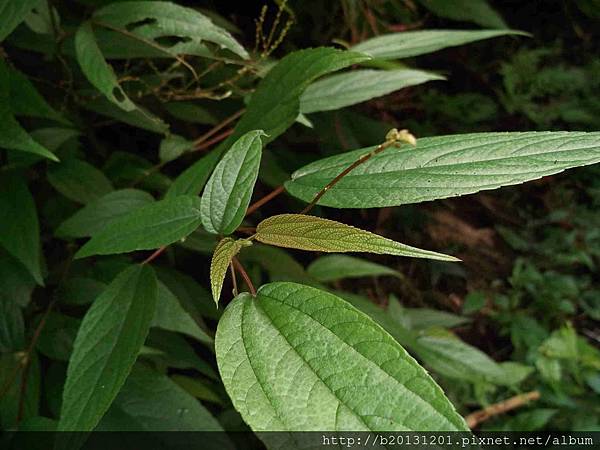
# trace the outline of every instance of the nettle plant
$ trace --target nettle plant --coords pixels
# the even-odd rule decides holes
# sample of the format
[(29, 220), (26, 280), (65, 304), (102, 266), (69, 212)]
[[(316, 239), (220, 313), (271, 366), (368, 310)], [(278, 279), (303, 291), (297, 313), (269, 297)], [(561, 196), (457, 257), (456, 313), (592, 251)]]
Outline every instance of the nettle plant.
[[(271, 32), (264, 31), (265, 9), (257, 22), (257, 47), (249, 52), (229, 33), (233, 26), (220, 18), (168, 2), (118, 1), (93, 10), (82, 23), (62, 22), (59, 10), (31, 1), (1, 2), (0, 35), (9, 56), (21, 49), (46, 55), (68, 74), (65, 106), (59, 112), (42, 96), (43, 82), (19, 69), (19, 58), (0, 59), (0, 146), (3, 150), (0, 191), (1, 278), (2, 426), (10, 429), (28, 420), (39, 429), (91, 431), (116, 429), (221, 430), (221, 425), (191, 393), (207, 402), (224, 403), (207, 385), (182, 374), (169, 375), (169, 368), (198, 370), (215, 386), (222, 383), (235, 409), (252, 430), (468, 430), (467, 425), (437, 384), (398, 341), (425, 361), (444, 360), (443, 352), (411, 335), (396, 333), (389, 320), (402, 309), (385, 311), (355, 296), (335, 292), (328, 284), (328, 272), (346, 265), (360, 274), (385, 273), (391, 269), (344, 255), (324, 256), (306, 271), (279, 247), (326, 253), (360, 252), (460, 262), (454, 257), (405, 245), (362, 229), (313, 214), (315, 206), (345, 209), (390, 207), (458, 196), (520, 183), (600, 161), (600, 133), (570, 132), (485, 133), (416, 138), (408, 130), (391, 130), (376, 147), (362, 148), (317, 160), (288, 175), (262, 155), (278, 151), (271, 143), (292, 127), (310, 127), (312, 113), (340, 109), (414, 85), (444, 78), (440, 75), (407, 67), (397, 61), (449, 47), (501, 36), (524, 34), (509, 30), (427, 30), (396, 33), (372, 38), (346, 50), (324, 47), (295, 51), (276, 61), (270, 56), (290, 25), (283, 8), (277, 13)], [(109, 149), (95, 142), (84, 121), (90, 110), (125, 127), (136, 127), (162, 137), (156, 165), (136, 154)], [(176, 269), (177, 248), (213, 255), (200, 260), (210, 264), (210, 295), (192, 278)], [(47, 359), (69, 365), (66, 371), (48, 369), (54, 393), (47, 402), (53, 418), (40, 415), (40, 352)], [(285, 191), (308, 206), (258, 220), (261, 206)], [(170, 131), (169, 120), (212, 126), (194, 141)], [(278, 280), (254, 287), (259, 275), (243, 266), (279, 266)], [(198, 99), (227, 100), (230, 114), (216, 121), (218, 114), (193, 102)], [(214, 353), (219, 371), (193, 351), (183, 335)], [(250, 204), (257, 179), (275, 191)], [(473, 372), (493, 363), (481, 355)], [(233, 296), (222, 290), (227, 276), (231, 277)], [(24, 321), (29, 313), (33, 326), (27, 340)], [(491, 374), (500, 380), (508, 376), (496, 365)], [(37, 309), (30, 303), (33, 288), (38, 292)], [(197, 150), (211, 150), (190, 164)], [(188, 272), (197, 276), (202, 267), (191, 266)], [(178, 162), (183, 171), (169, 178)], [(29, 131), (15, 118), (27, 118)], [(59, 193), (46, 203), (49, 191)]]

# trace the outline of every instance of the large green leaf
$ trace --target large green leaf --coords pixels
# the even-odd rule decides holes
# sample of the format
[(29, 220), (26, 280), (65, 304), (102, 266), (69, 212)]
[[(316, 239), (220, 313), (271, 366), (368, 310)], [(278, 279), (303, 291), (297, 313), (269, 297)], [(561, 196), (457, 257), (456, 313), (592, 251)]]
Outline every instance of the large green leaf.
[(37, 4), (41, 3), (42, 0), (0, 0), (0, 43), (24, 20), (27, 15)]
[(298, 214), (282, 214), (267, 218), (257, 225), (255, 239), (264, 243), (277, 246), (311, 251), (332, 252), (336, 253), (345, 252), (365, 252), (379, 254), (385, 254), (452, 261), (459, 261), (455, 258), (450, 256), (405, 245), (367, 231), (335, 221), (314, 216)]
[(99, 47), (95, 37), (93, 28), (91, 22), (83, 22), (78, 29), (75, 38), (75, 46), (78, 63), (89, 82), (115, 104), (126, 111), (132, 111), (136, 109), (136, 105), (128, 98), (118, 81), (113, 69), (106, 61)]
[(219, 323), (216, 338), (217, 360), (224, 385), (235, 407), (254, 431), (326, 430), (465, 431), (467, 426), (437, 385), (394, 339), (368, 317), (338, 297), (317, 289), (293, 283), (281, 282), (261, 286), (255, 299), (243, 293), (229, 305)]
[(211, 260), (210, 275), (211, 287), (212, 295), (216, 305), (218, 304), (222, 288), (227, 272), (232, 260), (239, 252), (243, 246), (242, 244), (243, 240), (236, 240), (226, 237), (219, 242), (215, 250)]
[(408, 31), (377, 36), (355, 45), (352, 50), (358, 51), (379, 59), (401, 59), (434, 52), (446, 48), (506, 35), (527, 35), (527, 33), (511, 30), (420, 30), (416, 31)]
[[(340, 208), (365, 208), (394, 206), (468, 194), (509, 185), (517, 184), (560, 172), (566, 169), (600, 162), (600, 132), (589, 133), (579, 132), (526, 132), (522, 133), (486, 133), (444, 136), (419, 139), (416, 148), (389, 149), (375, 156), (348, 174), (319, 200), (319, 204)], [(326, 185), (348, 166), (372, 149), (361, 149), (314, 162), (295, 172), (285, 187), (291, 194), (308, 202)]]
[(248, 207), (259, 172), (262, 148), (261, 137), (265, 135), (263, 131), (255, 130), (245, 134), (236, 141), (219, 162), (207, 184), (201, 199), (202, 224), (207, 231), (216, 234), (231, 234), (241, 223)]
[[(162, 49), (164, 53), (174, 55), (190, 53), (195, 54), (205, 54), (203, 42), (215, 43), (220, 48), (227, 49), (245, 59), (249, 57), (247, 51), (224, 29), (216, 25), (206, 16), (194, 9), (181, 6), (174, 3), (161, 1), (128, 1), (112, 3), (94, 13), (93, 18), (96, 22), (125, 31), (127, 36), (133, 36), (157, 49)], [(168, 38), (174, 38), (178, 41), (171, 45), (162, 45), (162, 41)]]
[(171, 244), (185, 237), (200, 225), (200, 199), (194, 196), (178, 196), (143, 206), (111, 222), (91, 238), (77, 253), (74, 257), (81, 258), (97, 254), (106, 255), (106, 254), (123, 253), (139, 250), (148, 250)]
[(447, 0), (419, 0), (420, 3), (436, 15), (458, 21), (466, 21), (478, 24), (485, 27), (502, 29), (507, 27), (503, 19), (489, 4), (487, 0), (454, 0), (450, 2)]
[(417, 70), (408, 69), (390, 70), (377, 70), (363, 69), (335, 75), (319, 80), (309, 86), (304, 92), (300, 100), (300, 111), (305, 114), (338, 109), (359, 103), (394, 92), (403, 88), (420, 84), (434, 80), (445, 80), (442, 76), (433, 73)]
[(55, 165), (48, 172), (47, 177), (50, 184), (59, 192), (66, 197), (78, 203), (86, 204), (99, 199), (103, 196), (113, 191), (113, 186), (103, 172), (92, 165), (82, 160), (71, 158), (65, 160), (59, 164)]
[(56, 230), (55, 235), (63, 237), (88, 237), (98, 233), (107, 225), (116, 219), (124, 216), (138, 208), (153, 202), (153, 197), (147, 192), (135, 189), (122, 189), (107, 194), (96, 200), (91, 202), (79, 210), (72, 216), (65, 220)]
[(309, 265), (307, 269), (307, 273), (319, 281), (325, 282), (348, 278), (354, 278), (372, 276), (380, 276), (384, 275), (399, 276), (398, 272), (386, 266), (367, 260), (346, 255), (336, 255), (328, 255), (318, 258)]
[(167, 195), (185, 194), (199, 194), (222, 154), (229, 149), (234, 142), (247, 132), (254, 130), (263, 130), (267, 135), (263, 140), (264, 145), (275, 139), (289, 128), (296, 120), (300, 112), (300, 97), (309, 84), (321, 76), (364, 61), (371, 57), (355, 52), (343, 51), (325, 47), (295, 51), (287, 55), (273, 67), (261, 81), (251, 98), (246, 111), (236, 126), (232, 135), (214, 150), (185, 171), (175, 180)]
[[(68, 368), (66, 383), (64, 389), (60, 421), (58, 427), (58, 431), (90, 431), (94, 429), (118, 393), (130, 372), (147, 335), (154, 313), (157, 296), (157, 283), (152, 267), (136, 265), (128, 268), (116, 277), (103, 294), (97, 299), (84, 317), (76, 338), (73, 351)], [(63, 436), (63, 449), (86, 438), (82, 433), (70, 433)]]
[(39, 285), (44, 283), (40, 261), (41, 257), (40, 231), (36, 207), (34, 200), (25, 183), (18, 175), (0, 177), (0, 210), (2, 214), (0, 221), (0, 245), (24, 265)]

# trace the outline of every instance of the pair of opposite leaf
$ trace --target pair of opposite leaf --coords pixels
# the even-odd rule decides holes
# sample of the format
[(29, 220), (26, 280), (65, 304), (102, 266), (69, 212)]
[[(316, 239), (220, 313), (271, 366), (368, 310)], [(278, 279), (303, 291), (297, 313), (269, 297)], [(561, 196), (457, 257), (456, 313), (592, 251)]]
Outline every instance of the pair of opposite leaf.
[[(454, 257), (405, 245), (361, 229), (331, 220), (303, 214), (282, 214), (267, 218), (259, 223), (253, 236), (246, 239), (223, 238), (218, 244), (213, 254), (210, 271), (212, 294), (217, 306), (229, 265), (243, 247), (251, 245), (253, 240), (276, 246), (304, 250), (336, 253), (351, 252), (364, 252), (435, 259), (449, 261), (458, 261)], [(250, 201), (254, 185), (258, 177), (262, 148), (261, 136), (266, 134), (258, 129), (247, 133), (235, 142), (216, 167), (204, 190), (201, 201), (202, 223), (205, 229), (213, 234), (230, 235), (241, 225)], [(387, 136), (382, 150), (390, 146), (391, 140), (408, 142), (415, 145), (414, 137), (407, 141), (404, 133), (393, 130)]]

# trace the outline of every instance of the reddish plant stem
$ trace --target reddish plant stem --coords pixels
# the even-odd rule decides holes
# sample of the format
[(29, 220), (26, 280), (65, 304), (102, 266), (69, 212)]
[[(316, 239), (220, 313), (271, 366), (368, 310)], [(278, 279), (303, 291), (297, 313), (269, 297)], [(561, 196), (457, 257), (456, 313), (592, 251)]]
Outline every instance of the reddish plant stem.
[(532, 391), (524, 394), (517, 395), (499, 403), (493, 404), (481, 410), (476, 411), (468, 415), (465, 419), (469, 428), (473, 429), (481, 423), (495, 416), (500, 415), (512, 410), (523, 406), (532, 401), (537, 401), (540, 397), (540, 391)]
[(252, 296), (255, 297), (257, 293), (255, 288), (249, 276), (243, 266), (236, 257), (233, 257), (232, 262), (235, 268), (242, 276), (245, 282), (249, 289)]
[(142, 261), (141, 265), (144, 265), (149, 263), (156, 259), (159, 256), (166, 250), (167, 246), (162, 246), (156, 250), (148, 257), (143, 261)]
[(229, 129), (208, 140), (196, 145), (193, 151), (195, 152), (204, 150), (219, 142), (223, 140), (232, 134), (233, 134), (234, 130), (233, 129)]
[(230, 269), (232, 278), (233, 290), (234, 296), (237, 296), (238, 294), (238, 287), (236, 275), (236, 272), (233, 264), (230, 264)]
[(282, 184), (270, 193), (265, 196), (254, 203), (250, 205), (246, 212), (246, 216), (251, 214), (264, 205), (279, 195), (284, 191), (284, 187)]
[(199, 146), (200, 144), (204, 142), (219, 131), (224, 128), (231, 123), (236, 120), (245, 112), (245, 108), (238, 111), (232, 115), (225, 119), (203, 135), (197, 138), (194, 142), (195, 146)]

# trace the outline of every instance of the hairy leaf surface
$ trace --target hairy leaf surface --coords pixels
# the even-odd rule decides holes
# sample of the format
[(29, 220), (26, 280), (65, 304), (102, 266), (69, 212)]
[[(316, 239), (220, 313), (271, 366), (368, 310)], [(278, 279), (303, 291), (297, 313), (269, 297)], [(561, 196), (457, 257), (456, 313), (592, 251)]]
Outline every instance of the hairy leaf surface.
[(367, 231), (335, 221), (314, 216), (297, 214), (281, 214), (265, 219), (257, 226), (255, 238), (259, 241), (268, 244), (277, 246), (311, 251), (334, 252), (363, 252), (434, 259), (450, 261), (458, 261), (454, 257), (405, 245)]
[[(416, 148), (389, 149), (375, 156), (349, 173), (319, 200), (320, 205), (342, 208), (365, 208), (395, 206), (469, 194), (484, 190), (521, 183), (561, 172), (566, 169), (600, 162), (600, 132), (516, 132), (512, 133), (483, 133), (434, 137), (419, 139)], [(291, 194), (308, 202), (328, 183), (358, 158), (371, 150), (369, 147), (316, 161), (296, 171), (285, 187)]]
[(223, 382), (236, 408), (254, 431), (329, 430), (467, 430), (464, 422), (436, 384), (393, 338), (367, 316), (336, 296), (317, 289), (293, 283), (281, 282), (261, 286), (255, 299), (246, 294), (240, 295), (229, 305), (219, 323), (216, 339), (217, 359)]

